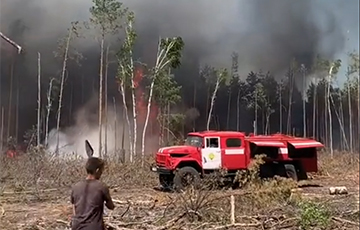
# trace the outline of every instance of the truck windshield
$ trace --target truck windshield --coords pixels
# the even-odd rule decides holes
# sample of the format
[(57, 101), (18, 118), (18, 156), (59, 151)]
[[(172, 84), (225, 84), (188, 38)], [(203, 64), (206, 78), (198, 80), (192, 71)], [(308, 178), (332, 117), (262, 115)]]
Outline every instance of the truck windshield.
[(193, 146), (197, 147), (201, 147), (203, 143), (203, 139), (202, 137), (194, 136), (187, 136), (187, 137), (185, 141), (185, 145)]

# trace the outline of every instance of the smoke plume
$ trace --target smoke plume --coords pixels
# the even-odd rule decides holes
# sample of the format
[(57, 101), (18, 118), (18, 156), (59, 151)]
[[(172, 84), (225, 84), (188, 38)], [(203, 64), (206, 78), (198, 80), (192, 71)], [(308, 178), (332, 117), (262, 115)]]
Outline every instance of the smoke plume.
[[(220, 0), (177, 1), (157, 0), (145, 1), (135, 0), (124, 0), (124, 5), (136, 12), (137, 29), (141, 35), (140, 40), (157, 39), (159, 35), (164, 36), (183, 36), (186, 42), (186, 46), (190, 49), (195, 49), (201, 61), (216, 65), (229, 65), (231, 52), (237, 51), (240, 55), (241, 70), (245, 73), (254, 69), (262, 69), (274, 72), (285, 70), (292, 57), (307, 65), (310, 65), (315, 55), (319, 53), (330, 57), (343, 48), (344, 42), (344, 34), (333, 13), (328, 10), (326, 5), (309, 0), (296, 1), (280, 0), (267, 1), (261, 0), (230, 0), (225, 2)], [(24, 40), (30, 44), (43, 44), (55, 38), (68, 27), (70, 22), (76, 20), (88, 20), (91, 1), (87, 0), (69, 1), (55, 1), (33, 0), (24, 1), (18, 0), (3, 0), (1, 4), (1, 27), (6, 33), (10, 30), (9, 25), (20, 18), (26, 23), (27, 30), (24, 35)]]
[[(136, 16), (136, 28), (139, 35), (139, 50), (137, 55), (146, 61), (153, 61), (155, 55), (156, 43), (160, 36), (182, 36), (185, 41), (184, 63), (180, 70), (185, 74), (180, 77), (179, 82), (185, 82), (183, 86), (184, 91), (194, 75), (198, 74), (198, 66), (204, 63), (221, 67), (229, 67), (231, 63), (231, 52), (238, 52), (240, 76), (246, 75), (249, 71), (261, 69), (265, 71), (271, 71), (277, 77), (287, 69), (290, 61), (294, 58), (307, 66), (311, 66), (317, 53), (328, 58), (333, 58), (335, 54), (343, 50), (345, 40), (343, 28), (339, 24), (339, 19), (328, 6), (331, 2), (336, 5), (337, 1), (285, 0), (214, 0), (180, 1), (158, 0), (123, 0), (124, 5), (134, 11)], [(36, 52), (41, 50), (43, 59), (43, 76), (53, 76), (59, 73), (59, 65), (54, 63), (52, 51), (56, 48), (56, 41), (70, 25), (70, 21), (83, 21), (89, 19), (89, 9), (92, 4), (91, 0), (66, 0), (60, 1), (46, 0), (2, 0), (0, 4), (0, 25), (1, 31), (27, 48), (29, 52), (27, 56), (22, 59), (26, 63), (21, 76), (21, 84), (28, 86), (20, 88), (21, 104), (20, 113), (33, 112), (36, 105)], [(84, 97), (90, 97), (94, 84), (92, 78), (96, 79), (98, 71), (99, 46), (95, 39), (89, 37), (81, 42), (84, 55), (87, 59), (82, 65), (87, 67), (81, 72), (70, 71), (69, 81), (73, 88), (78, 89), (80, 84), (87, 89)], [(3, 78), (9, 75), (9, 71), (2, 68), (2, 101), (7, 100), (9, 82)], [(357, 7), (357, 1), (347, 1), (347, 3)], [(84, 104), (78, 100), (74, 105), (78, 108)], [(80, 76), (84, 76), (89, 80), (80, 83)], [(75, 91), (75, 98), (81, 98), (80, 93)], [(33, 125), (36, 120), (35, 116), (29, 119)], [(92, 122), (86, 133), (90, 133)], [(30, 57), (31, 50), (35, 53)], [(14, 29), (20, 23), (20, 28)], [(116, 88), (111, 90), (116, 93)], [(5, 63), (5, 59), (0, 62)]]

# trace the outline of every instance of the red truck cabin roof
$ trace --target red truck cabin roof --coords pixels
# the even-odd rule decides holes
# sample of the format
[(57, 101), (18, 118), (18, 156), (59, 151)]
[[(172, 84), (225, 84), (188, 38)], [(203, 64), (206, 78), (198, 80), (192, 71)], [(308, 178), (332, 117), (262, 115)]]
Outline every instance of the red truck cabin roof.
[(230, 131), (203, 131), (201, 132), (191, 132), (187, 134), (190, 136), (208, 137), (214, 136), (219, 137), (234, 137), (232, 136), (240, 137), (244, 137), (245, 135), (246, 134), (242, 132)]

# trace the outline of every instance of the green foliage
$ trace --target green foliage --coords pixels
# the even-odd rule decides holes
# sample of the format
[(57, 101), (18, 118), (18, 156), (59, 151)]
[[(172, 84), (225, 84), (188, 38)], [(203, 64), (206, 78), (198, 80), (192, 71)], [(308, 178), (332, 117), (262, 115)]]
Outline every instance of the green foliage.
[(156, 77), (153, 91), (154, 89), (154, 98), (158, 105), (162, 108), (168, 105), (172, 105), (177, 103), (182, 100), (180, 94), (181, 90), (181, 86), (178, 85), (174, 78), (174, 75), (163, 72), (163, 73), (159, 74), (157, 78)]
[(210, 86), (214, 86), (218, 83), (220, 85), (225, 84), (223, 83), (228, 83), (230, 79), (230, 76), (228, 70), (225, 68), (217, 69), (208, 65), (205, 65), (200, 72), (200, 77), (204, 79), (207, 85), (208, 84)]
[(219, 82), (221, 84), (229, 82), (229, 75), (230, 77), (228, 70), (226, 68), (222, 68), (220, 69), (216, 69), (215, 71), (215, 75), (216, 75)]
[(183, 127), (185, 119), (185, 115), (184, 114), (176, 113), (172, 113), (174, 114), (170, 114), (169, 121), (169, 130), (171, 130), (176, 134), (178, 134), (182, 132)]
[(331, 68), (332, 68), (332, 75), (336, 75), (338, 72), (341, 66), (342, 62), (340, 59), (334, 60), (334, 61), (326, 59), (323, 59), (318, 56), (315, 62), (314, 69), (315, 71), (319, 71), (320, 72), (325, 71), (328, 75)]
[(116, 0), (93, 0), (93, 6), (89, 10), (91, 14), (90, 22), (94, 27), (98, 27), (101, 31), (101, 35), (104, 36), (109, 33), (115, 34), (121, 27), (121, 21), (122, 17), (126, 14), (128, 8), (124, 8), (122, 3)]
[(360, 65), (359, 54), (357, 52), (353, 52), (349, 54), (349, 74), (357, 73), (359, 75), (360, 66), (358, 65)]
[(180, 37), (174, 37), (172, 38), (167, 38), (161, 39), (160, 44), (160, 48), (163, 50), (167, 50), (167, 51), (165, 55), (167, 56), (165, 57), (169, 63), (170, 67), (176, 69), (174, 68), (178, 68), (181, 64), (182, 51), (185, 45), (183, 39)]
[(135, 16), (133, 12), (129, 11), (127, 14), (127, 18), (125, 30), (125, 35), (126, 33), (125, 39), (120, 49), (116, 54), (117, 60), (119, 65), (118, 66), (117, 77), (124, 85), (125, 86), (130, 86), (131, 84), (131, 79), (133, 75), (134, 68), (133, 57), (133, 51), (137, 36), (136, 32), (133, 26), (135, 20)]
[(301, 219), (300, 220), (300, 224), (302, 229), (308, 229), (311, 227), (319, 227), (323, 229), (327, 229), (329, 227), (331, 216), (330, 217), (330, 212), (324, 206), (308, 201), (307, 202), (303, 202), (299, 204), (300, 210)]
[[(66, 35), (58, 40), (58, 44), (57, 48), (58, 49), (53, 52), (55, 58), (61, 61), (63, 61), (65, 57), (68, 60), (69, 60), (73, 61), (76, 65), (81, 66), (81, 65), (80, 61), (84, 58), (83, 56), (76, 48), (73, 44), (72, 41), (76, 39), (81, 38), (82, 36), (80, 32), (82, 28), (81, 27), (78, 21), (74, 21), (76, 22), (71, 22), (71, 25), (69, 29), (68, 27), (67, 33)], [(67, 57), (64, 56), (66, 55), (66, 49), (68, 49), (67, 53)]]

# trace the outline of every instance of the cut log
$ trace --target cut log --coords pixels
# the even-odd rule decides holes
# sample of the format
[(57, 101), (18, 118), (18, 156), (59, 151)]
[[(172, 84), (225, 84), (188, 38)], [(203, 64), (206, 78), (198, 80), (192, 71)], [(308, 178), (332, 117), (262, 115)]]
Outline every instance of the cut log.
[(330, 187), (329, 190), (329, 194), (332, 195), (339, 195), (348, 194), (348, 191), (346, 187), (345, 186), (342, 186), (338, 187)]

